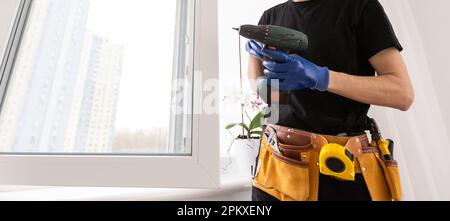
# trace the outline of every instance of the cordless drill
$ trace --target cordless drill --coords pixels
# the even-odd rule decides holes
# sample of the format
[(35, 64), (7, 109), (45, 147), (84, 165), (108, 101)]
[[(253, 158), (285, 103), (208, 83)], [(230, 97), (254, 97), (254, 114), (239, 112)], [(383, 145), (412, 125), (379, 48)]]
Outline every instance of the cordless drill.
[(303, 51), (308, 48), (308, 37), (304, 33), (291, 29), (279, 26), (270, 25), (260, 26), (248, 25), (244, 25), (236, 29), (242, 37), (259, 42), (271, 49), (278, 50), (288, 53), (293, 53)]
[[(260, 43), (264, 45), (264, 47), (274, 50), (279, 50), (288, 53), (297, 53), (306, 50), (308, 47), (308, 36), (305, 34), (299, 31), (284, 27), (272, 25), (262, 25), (258, 26), (252, 25), (243, 25), (238, 28), (233, 28), (238, 31), (241, 36)], [(262, 99), (270, 106), (272, 105), (272, 101), (271, 97), (272, 91), (270, 87), (267, 87), (267, 79), (261, 77), (258, 81), (258, 93), (261, 95), (269, 95), (266, 97), (262, 96)], [(294, 95), (290, 92), (287, 95), (288, 100), (287, 102), (297, 110), (295, 112), (298, 118), (303, 118), (306, 116), (306, 112), (301, 104)]]

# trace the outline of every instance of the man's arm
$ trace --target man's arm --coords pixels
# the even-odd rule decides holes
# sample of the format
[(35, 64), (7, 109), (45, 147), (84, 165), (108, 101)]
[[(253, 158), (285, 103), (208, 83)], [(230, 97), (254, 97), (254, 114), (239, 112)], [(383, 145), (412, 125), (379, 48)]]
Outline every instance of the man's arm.
[[(414, 92), (412, 84), (410, 80), (406, 66), (400, 53), (397, 48), (390, 48), (382, 51), (368, 60), (378, 73), (378, 77), (363, 77), (330, 71), (328, 91), (359, 102), (369, 104), (390, 107), (405, 111), (409, 109), (414, 100)], [(256, 90), (256, 80), (263, 75), (264, 66), (261, 61), (253, 56), (251, 56), (249, 62), (249, 68), (248, 75), (254, 90)], [(275, 102), (277, 96), (272, 95)], [(266, 53), (275, 53), (266, 50)], [(279, 51), (278, 56), (283, 56)]]
[(355, 76), (347, 74), (330, 71), (330, 76), (329, 89), (328, 91), (359, 102), (363, 103), (390, 107), (405, 111), (409, 110), (415, 98), (413, 87), (409, 76), (408, 71), (401, 54), (396, 48), (392, 48), (381, 51), (368, 60), (378, 73), (378, 77), (367, 77)]

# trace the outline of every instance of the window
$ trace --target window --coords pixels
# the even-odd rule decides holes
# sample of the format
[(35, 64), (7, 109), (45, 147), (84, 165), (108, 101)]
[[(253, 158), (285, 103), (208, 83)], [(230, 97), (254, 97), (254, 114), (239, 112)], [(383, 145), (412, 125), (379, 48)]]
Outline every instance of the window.
[[(15, 184), (89, 186), (159, 186), (168, 187), (213, 186), (218, 183), (218, 131), (210, 129), (217, 124), (217, 113), (203, 113), (203, 98), (217, 91), (203, 93), (203, 81), (217, 77), (217, 50), (209, 46), (217, 42), (215, 1), (197, 0), (171, 0), (164, 3), (144, 0), (23, 0), (20, 4), (18, 13), (2, 67), (0, 123), (0, 183)], [(179, 176), (188, 176), (185, 182), (177, 182)]]
[[(185, 50), (174, 54), (174, 45), (190, 48), (192, 43), (182, 38), (192, 35), (192, 28), (186, 23), (191, 15), (187, 13), (180, 15), (180, 25), (185, 26), (179, 36), (175, 35), (177, 23), (177, 1), (171, 1), (157, 6), (155, 2), (140, 0), (127, 1), (93, 0), (66, 1), (50, 0), (35, 0), (31, 9), (20, 48), (15, 63), (2, 109), (4, 114), (0, 115), (0, 151), (19, 153), (138, 153), (169, 154), (191, 154), (190, 144), (181, 142), (190, 138), (190, 123), (182, 118), (187, 115), (172, 116), (170, 108), (172, 80), (180, 77), (177, 71), (188, 69), (190, 64), (182, 63), (184, 67), (172, 66), (175, 60), (185, 60), (189, 58), (191, 50)], [(170, 136), (170, 126), (175, 127), (172, 132), (179, 131), (178, 136)], [(177, 121), (182, 121), (187, 123), (178, 125)], [(187, 3), (178, 2), (180, 7)], [(184, 103), (187, 107), (192, 104)]]

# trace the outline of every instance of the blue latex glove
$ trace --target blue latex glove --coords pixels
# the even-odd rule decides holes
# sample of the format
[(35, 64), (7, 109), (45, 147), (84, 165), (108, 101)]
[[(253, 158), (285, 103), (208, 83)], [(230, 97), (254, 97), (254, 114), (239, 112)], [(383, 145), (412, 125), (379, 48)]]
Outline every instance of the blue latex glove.
[(320, 67), (300, 56), (296, 55), (289, 55), (280, 51), (276, 51), (269, 49), (262, 49), (261, 52), (262, 56), (268, 57), (272, 61), (264, 61), (263, 64), (265, 68), (264, 73), (269, 79), (279, 79), (279, 85), (271, 84), (271, 86), (283, 91), (295, 90), (312, 89), (323, 91), (327, 91), (329, 87), (329, 82), (330, 72), (328, 68), (324, 67)]
[(263, 56), (262, 51), (264, 48), (264, 46), (257, 42), (253, 40), (249, 40), (246, 44), (246, 51), (252, 55), (254, 57), (260, 60), (263, 60)]

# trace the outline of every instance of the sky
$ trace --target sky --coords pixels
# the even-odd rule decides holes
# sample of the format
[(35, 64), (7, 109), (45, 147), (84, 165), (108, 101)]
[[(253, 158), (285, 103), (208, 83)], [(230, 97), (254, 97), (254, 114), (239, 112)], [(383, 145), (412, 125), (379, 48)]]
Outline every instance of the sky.
[(122, 45), (124, 49), (123, 69), (119, 94), (118, 110), (116, 122), (116, 129), (146, 130), (156, 127), (168, 127), (170, 116), (170, 104), (174, 39), (176, 8), (176, 0), (159, 1), (139, 0), (91, 0), (91, 5), (87, 28), (104, 37), (114, 44)]

